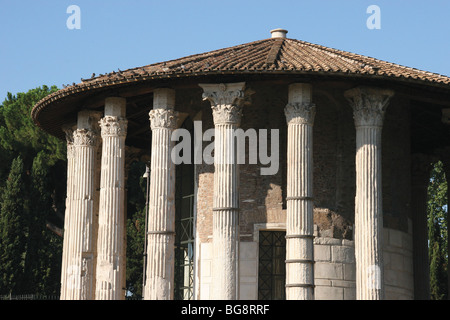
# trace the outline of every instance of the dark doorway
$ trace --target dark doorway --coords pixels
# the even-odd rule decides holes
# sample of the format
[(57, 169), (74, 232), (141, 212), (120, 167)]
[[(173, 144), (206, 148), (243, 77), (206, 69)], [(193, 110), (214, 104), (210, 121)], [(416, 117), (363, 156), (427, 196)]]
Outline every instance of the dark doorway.
[(286, 231), (259, 231), (259, 257), (258, 280), (258, 300), (285, 300), (285, 286), (286, 270), (285, 266), (286, 250)]

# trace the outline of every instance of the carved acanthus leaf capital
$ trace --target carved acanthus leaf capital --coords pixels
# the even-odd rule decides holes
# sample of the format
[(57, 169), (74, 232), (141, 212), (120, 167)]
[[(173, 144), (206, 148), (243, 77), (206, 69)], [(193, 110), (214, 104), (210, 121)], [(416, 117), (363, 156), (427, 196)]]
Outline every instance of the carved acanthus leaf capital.
[(301, 103), (295, 102), (297, 103), (288, 103), (285, 108), (285, 113), (287, 124), (304, 124), (313, 125), (315, 116), (316, 110), (315, 104), (311, 103)]
[(233, 124), (240, 125), (243, 105), (247, 102), (246, 99), (245, 82), (240, 83), (220, 84), (200, 84), (204, 91), (202, 96), (204, 100), (208, 100), (211, 104), (213, 114), (214, 124)]
[(234, 105), (215, 105), (213, 106), (212, 106), (214, 125), (223, 124), (234, 124), (239, 126), (241, 121), (242, 115), (242, 106)]
[(172, 109), (165, 109), (159, 108), (157, 109), (153, 109), (149, 112), (149, 116), (152, 130), (157, 128), (161, 128), (174, 129), (177, 127), (178, 112), (177, 112)]
[(67, 144), (66, 152), (66, 156), (67, 160), (71, 160), (74, 159), (75, 155), (75, 149), (73, 144), (71, 143), (72, 144)]
[(73, 136), (73, 146), (97, 146), (98, 138), (98, 132), (88, 129), (78, 129), (74, 131)]
[(64, 126), (63, 125), (62, 130), (65, 134), (67, 144), (73, 144), (73, 135), (75, 130), (74, 126)]
[(356, 127), (365, 126), (369, 126), (382, 127), (386, 109), (390, 100), (394, 94), (393, 90), (367, 87), (356, 87), (358, 88), (351, 89), (345, 92), (345, 96), (353, 109), (354, 120)]
[(126, 136), (127, 132), (127, 125), (128, 123), (126, 119), (121, 117), (113, 116), (104, 116), (99, 122), (99, 124), (101, 128), (101, 135), (104, 136)]

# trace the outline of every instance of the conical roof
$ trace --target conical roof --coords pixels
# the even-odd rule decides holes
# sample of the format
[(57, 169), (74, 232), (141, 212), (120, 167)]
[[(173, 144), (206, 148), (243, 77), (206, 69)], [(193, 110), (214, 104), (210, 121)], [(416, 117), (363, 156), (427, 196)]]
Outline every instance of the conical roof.
[(132, 86), (137, 83), (143, 83), (148, 81), (177, 79), (223, 75), (300, 75), (326, 77), (362, 78), (399, 81), (405, 83), (442, 88), (446, 91), (450, 89), (450, 77), (416, 69), (357, 54), (331, 48), (299, 40), (282, 37), (273, 37), (265, 39), (168, 61), (151, 64), (122, 71), (118, 70), (104, 75), (94, 76), (88, 79), (82, 79), (81, 83), (66, 87), (46, 97), (36, 104), (32, 112), (33, 120), (39, 125), (41, 111), (51, 104), (63, 102), (80, 95), (88, 96), (105, 90), (121, 88)]

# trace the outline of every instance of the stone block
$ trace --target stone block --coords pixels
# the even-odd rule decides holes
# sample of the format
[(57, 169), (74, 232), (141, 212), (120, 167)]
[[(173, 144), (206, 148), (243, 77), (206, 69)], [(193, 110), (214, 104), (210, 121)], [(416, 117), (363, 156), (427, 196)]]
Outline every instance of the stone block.
[(408, 251), (412, 256), (413, 247), (413, 243), (412, 236), (409, 234), (403, 234), (402, 241), (402, 245), (404, 249)]
[(257, 287), (256, 283), (252, 284), (248, 283), (243, 283), (245, 284), (240, 284), (239, 289), (239, 299), (242, 300), (257, 300)]
[(342, 245), (345, 246), (354, 247), (354, 241), (345, 239), (342, 240)]
[(257, 273), (257, 261), (255, 260), (240, 260), (239, 265), (239, 272), (240, 276), (245, 277), (250, 277), (254, 276), (255, 277), (257, 276), (256, 271)]
[(343, 264), (343, 270), (344, 278), (342, 279), (349, 281), (356, 281), (356, 266), (353, 262), (352, 264)]
[(356, 284), (355, 287), (344, 288), (344, 300), (356, 300)]
[(317, 286), (315, 289), (315, 300), (343, 300), (344, 296), (344, 288), (331, 287), (327, 287)]
[(351, 288), (355, 288), (356, 286), (356, 282), (352, 281), (336, 280), (332, 280), (332, 286), (335, 287)]
[(403, 232), (393, 229), (388, 229), (389, 235), (389, 245), (397, 247), (401, 247), (403, 246), (403, 242), (402, 240), (403, 236)]
[(384, 272), (384, 281), (385, 285), (393, 286), (398, 287), (400, 286), (400, 283), (399, 283), (401, 272), (396, 271), (387, 269), (385, 269)]
[(319, 279), (321, 278), (317, 279), (316, 277), (314, 284), (315, 283), (316, 286), (327, 286), (331, 287), (332, 285), (332, 284), (331, 280), (325, 279)]
[(201, 259), (204, 260), (212, 259), (212, 244), (210, 243), (201, 243), (200, 247), (201, 255)]
[(202, 278), (207, 277), (213, 276), (212, 275), (212, 261), (208, 260), (203, 260), (201, 264), (201, 274)]
[(403, 255), (395, 253), (391, 253), (393, 254), (390, 254), (390, 266), (392, 270), (401, 271), (405, 270), (404, 265), (404, 259)]
[(354, 248), (350, 247), (338, 246), (332, 246), (331, 249), (332, 261), (334, 262), (353, 263), (355, 260), (355, 255)]
[(320, 238), (315, 238), (314, 241), (315, 244), (330, 245), (341, 245), (342, 241), (339, 239), (332, 238), (326, 237), (318, 237)]
[(324, 262), (316, 262), (315, 264), (314, 273), (316, 278), (329, 279), (343, 279), (343, 265), (341, 264), (330, 263)]
[(241, 260), (244, 259), (250, 260), (251, 259), (256, 259), (257, 257), (258, 247), (258, 243), (254, 242), (240, 242), (239, 247), (239, 256)]
[(330, 261), (331, 259), (331, 246), (327, 245), (314, 245), (314, 260), (317, 261)]
[(413, 273), (413, 258), (408, 256), (405, 256), (404, 259), (404, 271), (411, 274)]

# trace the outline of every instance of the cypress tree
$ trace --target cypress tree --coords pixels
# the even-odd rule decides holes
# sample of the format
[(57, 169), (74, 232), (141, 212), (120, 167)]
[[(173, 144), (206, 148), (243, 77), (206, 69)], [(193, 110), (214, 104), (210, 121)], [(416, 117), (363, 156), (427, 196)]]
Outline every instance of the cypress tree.
[(22, 158), (19, 156), (13, 160), (2, 198), (0, 214), (0, 294), (20, 294), (24, 293), (24, 261), (26, 253), (26, 231), (24, 202), (25, 194), (23, 164)]
[(61, 251), (61, 240), (47, 228), (47, 224), (52, 214), (53, 207), (52, 188), (50, 177), (49, 158), (42, 150), (34, 159), (31, 172), (30, 197), (30, 209), (28, 223), (29, 234), (27, 244), (26, 275), (28, 279), (28, 290), (33, 293), (46, 295), (58, 293), (59, 283)]
[(135, 298), (142, 298), (142, 293), (144, 258), (144, 253), (145, 229), (145, 215), (146, 209), (145, 205), (146, 199), (146, 186), (147, 180), (142, 177), (145, 170), (145, 164), (141, 162), (135, 162), (130, 165), (127, 188), (128, 190), (127, 213), (128, 217), (127, 222), (127, 257), (126, 282), (128, 294)]
[(447, 277), (448, 260), (447, 253), (448, 240), (447, 237), (447, 220), (446, 218), (448, 210), (447, 206), (447, 185), (443, 168), (443, 164), (439, 161), (433, 166), (430, 177), (430, 182), (428, 188), (428, 218), (429, 240), (430, 281), (430, 289), (431, 299), (436, 300), (440, 300), (447, 299), (448, 292)]
[[(65, 201), (65, 143), (57, 138), (49, 135), (34, 124), (30, 116), (33, 106), (47, 95), (58, 90), (55, 86), (50, 87), (44, 86), (14, 95), (10, 93), (0, 106), (0, 162), (4, 164), (0, 169), (0, 190), (5, 190), (0, 200), (0, 294), (51, 294), (59, 292), (62, 239), (46, 228), (49, 221), (55, 226), (54, 231), (62, 227)], [(12, 162), (11, 171), (8, 178), (8, 171)], [(20, 159), (12, 160), (20, 154)], [(18, 183), (21, 187), (15, 187)]]

